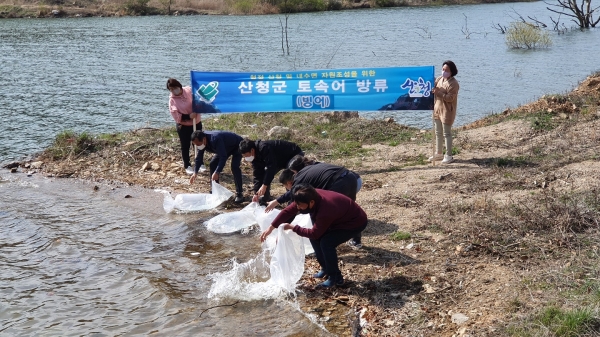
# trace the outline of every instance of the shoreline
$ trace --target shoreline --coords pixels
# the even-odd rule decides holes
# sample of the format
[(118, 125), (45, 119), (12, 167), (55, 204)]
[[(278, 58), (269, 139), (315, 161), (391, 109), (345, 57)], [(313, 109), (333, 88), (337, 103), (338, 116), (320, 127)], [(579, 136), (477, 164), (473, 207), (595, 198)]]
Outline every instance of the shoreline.
[(185, 16), (208, 15), (257, 15), (278, 14), (285, 15), (310, 12), (314, 12), (402, 7), (415, 7), (482, 4), (525, 2), (531, 2), (535, 0), (401, 0), (382, 1), (379, 5), (377, 0), (343, 1), (331, 8), (315, 10), (301, 10), (294, 13), (281, 13), (277, 7), (261, 8), (252, 8), (240, 10), (235, 8), (230, 8), (224, 5), (214, 6), (224, 8), (199, 8), (177, 7), (165, 8), (163, 3), (156, 1), (136, 4), (131, 1), (126, 2), (115, 0), (104, 3), (98, 7), (92, 5), (86, 6), (78, 5), (76, 1), (71, 4), (51, 5), (39, 1), (25, 5), (17, 5), (5, 3), (0, 3), (0, 19), (13, 18), (67, 18), (100, 17), (149, 16)]
[[(207, 130), (228, 129), (241, 135), (265, 139), (272, 126), (287, 126), (291, 128), (289, 139), (300, 144), (307, 154), (322, 161), (345, 166), (361, 175), (363, 186), (356, 200), (369, 215), (369, 224), (363, 235), (363, 249), (355, 250), (342, 244), (338, 249), (346, 285), (330, 290), (314, 290), (315, 280), (309, 276), (318, 270), (315, 258), (307, 258), (298, 297), (302, 311), (312, 314), (332, 333), (342, 336), (523, 336), (557, 331), (567, 325), (561, 319), (584, 309), (590, 312), (571, 331), (572, 335), (593, 335), (600, 332), (600, 156), (600, 72), (588, 77), (569, 94), (546, 95), (533, 102), (455, 129), (456, 162), (449, 165), (430, 165), (425, 161), (431, 150), (431, 131), (404, 127), (391, 120), (381, 121), (367, 120), (348, 114), (250, 114), (224, 115), (203, 121)], [(89, 136), (62, 133), (45, 152), (12, 168), (56, 178), (73, 177), (90, 181), (150, 187), (169, 186), (176, 192), (206, 192), (209, 187), (208, 176), (199, 177), (200, 182), (190, 186), (181, 164), (174, 128), (156, 129), (146, 128), (118, 134)], [(243, 163), (244, 188), (247, 200), (251, 187), (251, 167)], [(227, 164), (221, 183), (231, 190), (233, 182)], [(236, 210), (247, 204), (225, 203), (224, 208)], [(273, 195), (282, 194), (282, 187), (273, 182)], [(550, 323), (543, 320), (545, 314), (558, 311)]]

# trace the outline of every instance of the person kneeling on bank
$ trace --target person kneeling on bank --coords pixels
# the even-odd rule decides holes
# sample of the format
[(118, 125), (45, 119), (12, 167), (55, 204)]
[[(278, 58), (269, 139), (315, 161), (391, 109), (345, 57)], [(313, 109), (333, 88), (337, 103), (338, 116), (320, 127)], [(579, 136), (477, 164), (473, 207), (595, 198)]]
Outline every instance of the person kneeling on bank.
[[(316, 189), (307, 184), (297, 184), (292, 189), (292, 203), (282, 210), (274, 220), (269, 228), (261, 234), (260, 241), (265, 241), (269, 234), (276, 228), (283, 224), (285, 230), (292, 230), (300, 236), (309, 238), (321, 270), (312, 277), (316, 278), (328, 278), (317, 287), (330, 287), (343, 284), (344, 280), (338, 265), (337, 247), (360, 233), (366, 228), (368, 220), (365, 211), (355, 202), (346, 196), (336, 192)], [(290, 224), (297, 214), (310, 214), (313, 225), (311, 229)]]

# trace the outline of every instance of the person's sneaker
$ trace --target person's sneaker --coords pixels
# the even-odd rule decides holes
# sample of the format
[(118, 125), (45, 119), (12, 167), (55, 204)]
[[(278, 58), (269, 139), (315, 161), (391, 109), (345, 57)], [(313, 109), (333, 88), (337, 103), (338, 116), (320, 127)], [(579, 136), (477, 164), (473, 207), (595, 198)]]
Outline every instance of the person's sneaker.
[(322, 279), (320, 278), (325, 278), (327, 275), (324, 270), (320, 270), (320, 271), (312, 276), (313, 278)]
[(243, 202), (244, 200), (244, 199), (243, 195), (240, 195), (236, 196), (236, 197), (234, 201), (234, 203), (239, 204)]
[(207, 170), (205, 166), (205, 165), (202, 164), (199, 169), (200, 172), (205, 172)]
[(357, 250), (362, 248), (362, 244), (359, 242), (357, 242), (353, 239), (352, 239), (348, 241), (347, 244), (354, 249)]
[(325, 281), (316, 286), (316, 288), (330, 288), (334, 286), (340, 286), (344, 284), (344, 281), (342, 277), (341, 276), (339, 277), (330, 277)]
[(260, 206), (267, 206), (270, 201), (274, 199), (268, 195), (264, 195), (259, 197), (259, 201), (258, 202)]
[(443, 159), (444, 159), (444, 155), (440, 154), (435, 154), (435, 155), (428, 158), (428, 161), (431, 162), (435, 160), (435, 161), (439, 161)]
[(449, 164), (453, 162), (454, 161), (453, 156), (449, 155), (444, 155), (444, 158), (441, 163), (444, 164)]
[(193, 166), (189, 166), (185, 168), (186, 173), (189, 175), (193, 175), (194, 173), (194, 168)]

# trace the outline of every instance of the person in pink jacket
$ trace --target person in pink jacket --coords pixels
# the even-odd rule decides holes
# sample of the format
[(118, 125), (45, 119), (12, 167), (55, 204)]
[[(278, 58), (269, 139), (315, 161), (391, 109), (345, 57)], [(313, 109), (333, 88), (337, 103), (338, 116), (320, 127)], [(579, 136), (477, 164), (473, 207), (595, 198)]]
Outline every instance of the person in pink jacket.
[[(202, 130), (202, 124), (200, 114), (193, 113), (192, 107), (193, 105), (193, 94), (190, 86), (183, 87), (179, 81), (173, 78), (169, 78), (166, 85), (167, 89), (170, 91), (169, 102), (169, 110), (171, 115), (176, 123), (176, 128), (180, 141), (183, 164), (186, 171), (190, 175), (194, 173), (194, 169), (192, 169), (190, 158), (190, 150), (191, 136), (194, 130), (194, 118), (196, 119), (196, 130)], [(195, 172), (202, 169), (204, 165), (199, 168), (196, 168)], [(199, 151), (198, 155), (203, 156), (203, 151)]]
[[(456, 117), (457, 105), (457, 99), (459, 88), (459, 83), (455, 78), (458, 72), (456, 65), (451, 60), (443, 61), (442, 72), (441, 76), (435, 79), (435, 84), (432, 91), (434, 94), (434, 109), (433, 114), (434, 126), (436, 137), (436, 152), (433, 156), (429, 158), (429, 161), (442, 160), (442, 164), (448, 164), (454, 161), (452, 154), (452, 126)], [(446, 154), (442, 155), (443, 146), (442, 139), (446, 140), (445, 141)]]

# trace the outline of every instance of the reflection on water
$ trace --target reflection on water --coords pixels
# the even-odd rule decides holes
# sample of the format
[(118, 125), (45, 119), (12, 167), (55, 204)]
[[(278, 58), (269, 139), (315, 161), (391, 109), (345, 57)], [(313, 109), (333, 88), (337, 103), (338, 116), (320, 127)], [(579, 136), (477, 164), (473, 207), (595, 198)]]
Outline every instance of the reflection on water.
[[(268, 71), (339, 68), (435, 65), (437, 74), (444, 59), (453, 59), (458, 67), (460, 85), (457, 125), (466, 124), (494, 112), (525, 103), (546, 93), (562, 93), (570, 89), (592, 71), (600, 70), (595, 55), (600, 53), (599, 30), (571, 31), (563, 35), (551, 34), (554, 44), (549, 50), (531, 51), (513, 51), (506, 48), (504, 35), (491, 28), (492, 21), (506, 26), (513, 21), (515, 11), (524, 16), (546, 18), (550, 15), (543, 2), (387, 9), (296, 14), (289, 17), (290, 56), (282, 56), (280, 15), (246, 16), (211, 16), (84, 18), (44, 20), (26, 19), (4, 20), (2, 24), (0, 51), (0, 96), (2, 124), (0, 131), (0, 162), (33, 153), (50, 143), (56, 133), (67, 128), (80, 132), (114, 132), (148, 125), (159, 126), (171, 125), (171, 118), (167, 111), (167, 92), (164, 86), (168, 77), (178, 77), (184, 84), (189, 82), (190, 70), (219, 71)], [(418, 127), (430, 127), (430, 112), (401, 111), (397, 112), (364, 112), (364, 116), (376, 118), (393, 116), (400, 123)], [(462, 32), (467, 19), (470, 34), (468, 40)]]
[[(208, 300), (207, 293), (212, 284), (207, 274), (230, 269), (232, 256), (242, 261), (260, 252), (259, 240), (253, 235), (217, 236), (206, 231), (197, 215), (167, 215), (162, 211), (162, 194), (140, 189), (111, 189), (105, 186), (96, 193), (90, 185), (80, 182), (11, 175), (3, 171), (6, 182), (0, 184), (0, 192), (3, 196), (0, 202), (0, 306), (0, 334), (14, 336), (41, 335), (79, 336), (95, 333), (108, 336), (159, 333), (166, 335), (248, 335), (287, 335), (295, 333), (310, 335), (327, 335), (293, 306), (284, 302), (264, 301), (241, 302), (231, 307), (218, 307), (202, 313), (203, 309), (219, 304)], [(133, 195), (131, 199), (124, 199), (125, 194)]]

